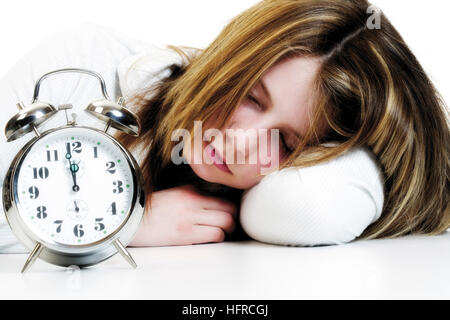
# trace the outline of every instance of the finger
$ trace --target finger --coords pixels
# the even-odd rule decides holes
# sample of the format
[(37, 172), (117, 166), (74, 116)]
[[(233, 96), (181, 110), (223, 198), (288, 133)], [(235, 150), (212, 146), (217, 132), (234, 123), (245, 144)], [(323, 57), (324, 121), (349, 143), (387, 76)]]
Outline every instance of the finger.
[(202, 201), (201, 207), (204, 209), (209, 210), (213, 210), (224, 211), (230, 213), (235, 217), (237, 216), (237, 206), (233, 203), (232, 202), (222, 198), (218, 197), (209, 196), (205, 196)]
[(194, 219), (194, 223), (197, 225), (203, 225), (210, 226), (219, 227), (228, 233), (234, 232), (235, 226), (235, 222), (233, 217), (231, 213), (221, 211), (209, 210), (203, 210), (195, 214)]
[(191, 237), (190, 242), (193, 244), (205, 243), (214, 242), (223, 242), (225, 238), (225, 234), (223, 230), (221, 228), (217, 227), (208, 226), (200, 225), (194, 225), (193, 228), (193, 232), (191, 233)]

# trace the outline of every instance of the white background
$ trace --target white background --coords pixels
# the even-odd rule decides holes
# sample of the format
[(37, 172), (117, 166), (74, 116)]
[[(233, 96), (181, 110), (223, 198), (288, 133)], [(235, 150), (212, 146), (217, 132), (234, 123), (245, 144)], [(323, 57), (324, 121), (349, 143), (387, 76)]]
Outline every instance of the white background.
[[(86, 0), (68, 1), (46, 0), (33, 1), (29, 0), (2, 1), (0, 25), (1, 44), (0, 59), (0, 77), (18, 60), (43, 39), (59, 29), (83, 22), (90, 21), (102, 25), (114, 27), (126, 34), (156, 44), (162, 43), (200, 47), (206, 47), (217, 35), (230, 19), (243, 10), (258, 2), (257, 0), (169, 0), (159, 1), (129, 0), (125, 1), (103, 0)], [(450, 64), (449, 43), (450, 23), (448, 19), (450, 12), (450, 2), (446, 0), (402, 0), (398, 1), (386, 0), (370, 1), (384, 12), (406, 41), (448, 104), (450, 104)]]
[[(448, 246), (450, 232), (439, 236), (360, 241), (344, 245), (297, 249), (250, 242), (237, 245), (231, 242), (205, 245), (129, 249), (139, 266), (137, 270), (130, 270), (119, 254), (86, 272), (67, 271), (38, 260), (25, 277), (18, 272), (26, 259), (25, 255), (11, 254), (3, 256), (0, 265), (0, 299), (281, 299), (450, 299), (450, 279), (448, 275), (450, 260)], [(258, 0), (183, 0), (145, 1), (83, 0), (71, 1), (41, 0), (35, 1), (9, 0), (1, 2), (0, 29), (1, 40), (0, 63), (0, 77), (21, 57), (44, 38), (61, 28), (88, 21), (113, 27), (137, 38), (154, 42), (203, 47), (213, 40), (229, 19)], [(449, 25), (450, 4), (449, 0), (374, 0), (400, 32), (449, 104), (450, 100)]]

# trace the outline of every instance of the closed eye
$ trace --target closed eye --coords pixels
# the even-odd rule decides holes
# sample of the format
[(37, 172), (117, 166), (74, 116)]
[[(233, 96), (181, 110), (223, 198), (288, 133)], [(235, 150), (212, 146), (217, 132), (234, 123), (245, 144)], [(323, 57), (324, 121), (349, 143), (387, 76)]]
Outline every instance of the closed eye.
[(254, 97), (250, 94), (246, 97), (250, 100), (250, 101), (254, 103), (259, 109), (263, 110), (263, 107), (261, 103)]

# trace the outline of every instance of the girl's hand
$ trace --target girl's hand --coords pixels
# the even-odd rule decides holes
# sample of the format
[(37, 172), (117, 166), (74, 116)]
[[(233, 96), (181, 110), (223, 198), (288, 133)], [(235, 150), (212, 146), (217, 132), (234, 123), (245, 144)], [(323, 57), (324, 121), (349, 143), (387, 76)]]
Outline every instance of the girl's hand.
[(184, 185), (153, 192), (151, 201), (152, 207), (151, 212), (145, 212), (142, 222), (135, 236), (128, 246), (155, 246), (186, 245), (213, 242), (222, 242), (225, 237), (225, 232), (230, 233), (235, 229), (235, 224), (234, 220), (237, 214), (237, 209), (236, 205), (229, 201), (221, 198), (202, 195), (198, 193), (192, 185)]

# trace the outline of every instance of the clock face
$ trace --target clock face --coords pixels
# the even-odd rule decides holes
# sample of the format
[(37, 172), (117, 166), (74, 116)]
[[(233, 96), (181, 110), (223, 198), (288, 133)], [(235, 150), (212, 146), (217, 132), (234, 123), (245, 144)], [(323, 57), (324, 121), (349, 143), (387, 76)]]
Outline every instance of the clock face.
[(73, 127), (56, 130), (41, 137), (30, 149), (21, 163), (14, 180), (14, 192), (19, 213), (24, 223), (37, 237), (45, 242), (73, 246), (89, 245), (105, 239), (119, 228), (127, 218), (132, 206), (134, 187), (133, 172), (126, 155), (117, 144), (106, 135), (88, 128)]

